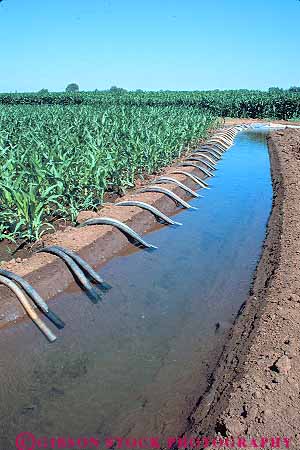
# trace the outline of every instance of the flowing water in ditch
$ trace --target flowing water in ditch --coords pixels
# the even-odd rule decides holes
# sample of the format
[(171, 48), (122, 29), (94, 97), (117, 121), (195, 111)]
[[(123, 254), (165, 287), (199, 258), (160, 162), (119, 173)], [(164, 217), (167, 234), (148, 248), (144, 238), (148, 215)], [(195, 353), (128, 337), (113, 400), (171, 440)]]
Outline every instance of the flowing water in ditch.
[(21, 432), (30, 432), (38, 436), (95, 436), (101, 443), (101, 449), (105, 447), (103, 439), (116, 436), (157, 436), (162, 440), (165, 436), (177, 435), (184, 430), (188, 415), (207, 386), (207, 378), (221, 352), (228, 331), (241, 305), (247, 297), (256, 265), (260, 254), (272, 201), (272, 192), (269, 161), (264, 130), (242, 132), (218, 166), (215, 178), (210, 181), (211, 190), (201, 191), (204, 197), (190, 202), (199, 210), (182, 212), (176, 218), (184, 224), (179, 228), (162, 227), (147, 235), (147, 240), (160, 248), (156, 252), (130, 251), (114, 259), (101, 269), (101, 275), (114, 287), (104, 296), (102, 304), (92, 305), (77, 287), (60, 295), (52, 303), (52, 307), (68, 323), (56, 342), (50, 346), (29, 320), (0, 331), (1, 346), (0, 399), (0, 449), (15, 449), (15, 436)]

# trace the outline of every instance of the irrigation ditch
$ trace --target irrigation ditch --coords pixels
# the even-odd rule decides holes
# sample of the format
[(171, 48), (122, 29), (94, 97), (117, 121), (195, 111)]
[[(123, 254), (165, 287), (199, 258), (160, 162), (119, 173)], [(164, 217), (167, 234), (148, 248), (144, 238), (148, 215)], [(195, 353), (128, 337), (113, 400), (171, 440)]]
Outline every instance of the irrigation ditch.
[[(148, 184), (159, 189), (126, 196), (119, 205), (106, 205), (100, 214), (88, 212), (80, 214), (81, 227), (45, 237), (44, 248), (30, 259), (30, 272), (27, 261), (7, 263), (3, 269), (23, 277), (53, 308), (43, 311), (60, 329), (57, 342), (51, 346), (25, 318), (25, 313), (15, 296), (1, 288), (3, 359), (6, 363), (5, 381), (1, 379), (3, 403), (9, 403), (1, 427), (2, 448), (10, 450), (16, 431), (24, 427), (41, 434), (91, 433), (103, 438), (116, 433), (135, 436), (152, 433), (165, 437), (171, 433), (190, 439), (205, 436), (289, 435), (296, 440), (300, 358), (297, 343), (298, 330), (299, 282), (299, 132), (295, 130), (275, 132), (269, 141), (273, 189), (273, 207), (261, 256), (249, 297), (249, 284), (259, 258), (271, 205), (272, 192), (267, 178), (269, 159), (263, 148), (266, 139), (258, 130), (239, 140), (240, 149), (228, 153), (225, 168), (217, 164), (237, 132), (230, 130), (209, 142), (182, 163), (187, 165), (168, 168), (159, 183)], [(183, 203), (179, 209), (175, 194), (200, 212), (197, 225), (192, 215), (198, 214)], [(112, 297), (115, 273), (121, 273), (116, 282), (117, 297)], [(102, 287), (104, 303), (96, 303), (101, 292), (92, 282)], [(81, 279), (82, 291), (73, 284), (74, 276)], [(249, 138), (256, 148), (253, 155), (247, 147)], [(152, 281), (144, 293), (143, 289), (145, 277)], [(200, 195), (212, 194), (207, 205)], [(24, 348), (31, 348), (30, 358), (24, 356)], [(86, 302), (88, 292), (96, 305)], [(202, 255), (195, 271), (195, 265), (200, 251)], [(223, 184), (224, 196), (217, 200)], [(239, 192), (240, 186), (248, 186), (244, 193)], [(195, 242), (187, 248), (187, 238)], [(212, 204), (216, 209), (215, 215), (211, 215)], [(247, 162), (247, 171), (239, 171)], [(171, 300), (165, 303), (167, 290)], [(112, 265), (105, 264), (113, 257)], [(140, 274), (136, 267), (144, 267)], [(164, 278), (159, 277), (164, 267)], [(21, 288), (19, 283), (11, 289)], [(133, 291), (128, 294), (126, 285)]]
[[(166, 168), (165, 175), (154, 177), (150, 185), (146, 185), (132, 194), (123, 197), (122, 201), (105, 205), (98, 214), (90, 211), (80, 213), (78, 217), (79, 228), (68, 227), (64, 232), (58, 232), (44, 237), (42, 246), (53, 250), (39, 249), (31, 258), (18, 262), (13, 260), (1, 266), (0, 275), (9, 278), (11, 283), (15, 282), (20, 285), (20, 277), (25, 279), (21, 288), (26, 284), (26, 294), (30, 296), (34, 303), (33, 308), (37, 307), (60, 329), (64, 327), (64, 323), (49, 308), (43, 299), (50, 299), (57, 294), (67, 288), (74, 279), (84, 288), (90, 297), (97, 301), (97, 291), (90, 285), (82, 271), (82, 262), (85, 261), (88, 276), (93, 270), (91, 266), (100, 267), (130, 242), (134, 245), (150, 249), (156, 248), (144, 240), (140, 235), (150, 230), (158, 221), (170, 225), (176, 225), (166, 214), (174, 214), (179, 207), (193, 209), (186, 200), (199, 195), (193, 189), (198, 188), (208, 188), (207, 179), (214, 176), (214, 171), (223, 154), (232, 144), (237, 132), (250, 125), (241, 125), (218, 131), (206, 142), (197, 149), (184, 156), (183, 160), (176, 165)], [(19, 307), (13, 299), (15, 294), (6, 292), (11, 288), (6, 285), (0, 312), (0, 328), (13, 321), (17, 321), (25, 317), (28, 312), (28, 307)], [(53, 247), (59, 246), (60, 250), (71, 251), (73, 255), (67, 255), (63, 258), (56, 252), (56, 257), (45, 255), (50, 253), (54, 254)], [(76, 257), (81, 259), (81, 268), (76, 267), (78, 261), (74, 260), (75, 253), (79, 253)], [(102, 286), (104, 281), (96, 278), (93, 272), (92, 278)], [(92, 225), (87, 232), (83, 227), (87, 225)], [(143, 203), (133, 205), (132, 201)], [(70, 271), (66, 270), (65, 264), (69, 267)], [(96, 226), (102, 224), (101, 230)]]
[[(258, 447), (299, 449), (299, 382), (300, 355), (298, 341), (300, 330), (299, 310), (300, 298), (300, 213), (299, 209), (300, 189), (299, 173), (300, 165), (300, 130), (284, 129), (274, 132), (267, 138), (271, 163), (273, 191), (273, 203), (262, 253), (249, 296), (241, 308), (230, 333), (217, 366), (210, 378), (206, 393), (199, 398), (198, 403), (189, 417), (189, 430), (181, 436), (188, 445), (205, 436), (217, 436), (223, 444), (218, 447), (223, 450), (233, 445), (237, 446), (237, 437), (243, 437), (249, 448)], [(215, 448), (206, 444), (206, 448)], [(265, 436), (265, 444), (261, 442)]]

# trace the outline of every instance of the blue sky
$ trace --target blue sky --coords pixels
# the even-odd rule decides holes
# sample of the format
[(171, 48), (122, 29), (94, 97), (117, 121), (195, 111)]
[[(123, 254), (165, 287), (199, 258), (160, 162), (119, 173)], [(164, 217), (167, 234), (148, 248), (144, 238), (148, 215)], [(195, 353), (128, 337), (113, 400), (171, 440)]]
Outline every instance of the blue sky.
[(287, 87), (300, 84), (300, 2), (296, 0), (254, 0), (250, 1), (230, 0), (81, 0), (3, 0), (0, 4), (0, 92), (16, 91), (20, 92), (31, 91), (47, 88), (52, 91), (63, 91), (69, 82), (77, 82), (81, 90), (106, 89), (114, 85), (132, 90), (136, 89), (155, 90), (163, 89), (178, 90), (249, 88), (265, 89), (271, 86)]

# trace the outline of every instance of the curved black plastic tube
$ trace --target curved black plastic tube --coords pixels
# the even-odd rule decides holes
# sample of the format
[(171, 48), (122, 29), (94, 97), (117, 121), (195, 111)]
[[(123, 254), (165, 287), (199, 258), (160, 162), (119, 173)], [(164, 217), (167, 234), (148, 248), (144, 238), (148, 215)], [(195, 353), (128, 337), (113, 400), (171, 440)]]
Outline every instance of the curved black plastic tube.
[(217, 160), (221, 160), (222, 156), (223, 156), (222, 153), (214, 149), (210, 146), (209, 146), (204, 145), (199, 148), (199, 151), (203, 152), (208, 153), (212, 156)]
[(143, 188), (137, 192), (155, 192), (162, 193), (166, 195), (172, 199), (175, 203), (180, 205), (187, 209), (191, 209), (196, 210), (197, 208), (190, 205), (170, 190), (168, 189), (162, 188), (158, 186), (150, 186)]
[(210, 146), (211, 145), (216, 146), (221, 153), (224, 153), (227, 149), (227, 147), (223, 144), (222, 144), (217, 140), (211, 140), (206, 142), (206, 145)]
[(153, 183), (167, 183), (175, 184), (186, 192), (190, 194), (192, 196), (196, 198), (201, 197), (199, 194), (194, 191), (184, 184), (177, 180), (171, 177), (165, 176), (163, 176), (153, 180)]
[(223, 141), (224, 140), (232, 140), (232, 142), (236, 135), (236, 132), (234, 132), (230, 133), (222, 134), (214, 136), (215, 137), (221, 137)]
[(189, 160), (193, 161), (197, 161), (202, 163), (203, 164), (209, 169), (213, 170), (213, 171), (217, 170), (217, 168), (213, 166), (209, 163), (205, 161), (201, 158), (200, 158), (193, 156), (192, 157), (191, 155), (186, 158), (185, 157), (185, 161), (189, 161)]
[(224, 135), (226, 136), (228, 135), (236, 132), (234, 128), (232, 127), (230, 128), (224, 128), (220, 130), (212, 136)]
[(102, 224), (107, 225), (114, 226), (116, 227), (126, 235), (130, 242), (132, 242), (135, 246), (137, 242), (140, 246), (150, 249), (157, 249), (157, 247), (153, 245), (148, 243), (144, 240), (143, 240), (141, 236), (128, 226), (122, 222), (119, 221), (115, 219), (106, 217), (101, 217), (93, 219), (89, 219), (79, 226), (94, 225)]
[(236, 133), (234, 132), (232, 133), (226, 133), (218, 134), (212, 137), (213, 138), (217, 138), (223, 140), (225, 143), (225, 141), (229, 141), (232, 142)]
[(232, 144), (228, 145), (224, 143), (217, 139), (213, 139), (206, 142), (206, 145), (215, 145), (219, 147), (221, 151), (225, 152)]
[(205, 153), (200, 151), (195, 151), (188, 156), (192, 157), (196, 157), (201, 156), (201, 158), (204, 158), (214, 166), (216, 166), (217, 162), (214, 158), (209, 156)]
[(17, 282), (24, 290), (36, 304), (43, 313), (47, 316), (50, 321), (52, 321), (57, 328), (60, 329), (64, 328), (65, 324), (54, 312), (50, 310), (50, 309), (46, 303), (38, 293), (26, 280), (12, 272), (0, 268), (0, 274), (8, 278)]
[(103, 280), (97, 272), (83, 259), (76, 253), (65, 248), (58, 246), (51, 246), (63, 252), (73, 259), (78, 265), (89, 277), (91, 281), (96, 283), (99, 284), (100, 288), (104, 290), (107, 290), (111, 288), (111, 286)]
[(0, 274), (0, 284), (6, 286), (9, 290), (15, 294), (21, 304), (28, 315), (35, 324), (40, 330), (47, 338), (50, 342), (54, 342), (57, 338), (50, 329), (41, 319), (34, 308), (31, 304), (28, 299), (19, 286), (15, 281), (8, 278)]
[(181, 174), (186, 176), (193, 180), (196, 184), (200, 185), (202, 188), (206, 189), (210, 189), (210, 188), (207, 183), (200, 178), (196, 175), (182, 170), (176, 170), (178, 171), (173, 171), (169, 173), (172, 174)]
[(221, 134), (225, 135), (236, 134), (237, 132), (237, 128), (240, 126), (232, 126), (234, 127), (224, 128), (217, 133), (215, 134), (217, 135)]
[(158, 221), (162, 221), (167, 224), (170, 225), (174, 225), (181, 226), (182, 224), (173, 220), (159, 210), (151, 205), (147, 203), (139, 201), (124, 201), (114, 204), (117, 206), (135, 206), (147, 210), (153, 214), (156, 218)]
[(215, 136), (214, 136), (207, 141), (207, 143), (212, 142), (216, 142), (227, 147), (227, 148), (231, 146), (233, 142), (233, 139), (229, 137), (222, 135), (217, 135)]
[(217, 164), (222, 158), (218, 155), (213, 152), (213, 151), (203, 148), (199, 148), (199, 149), (193, 151), (193, 154), (199, 153), (203, 154), (208, 154), (210, 158), (214, 159), (214, 162)]
[(63, 260), (69, 268), (75, 277), (80, 283), (87, 292), (88, 295), (93, 302), (96, 303), (100, 300), (100, 296), (95, 289), (90, 283), (81, 269), (73, 259), (63, 251), (53, 246), (50, 246), (37, 250), (37, 253), (41, 253), (43, 252), (53, 254)]
[(215, 153), (215, 155), (220, 157), (221, 159), (223, 155), (223, 151), (218, 148), (217, 149), (215, 144), (204, 144), (199, 148), (201, 149), (205, 149), (209, 150), (213, 153)]
[(210, 142), (209, 144), (208, 142), (204, 145), (211, 148), (216, 152), (220, 152), (219, 153), (221, 156), (226, 150), (226, 148), (221, 147), (218, 143), (214, 142)]
[(208, 171), (202, 167), (196, 164), (187, 162), (183, 162), (181, 163), (180, 163), (176, 166), (191, 166), (197, 168), (201, 171), (208, 177), (213, 177), (215, 176)]

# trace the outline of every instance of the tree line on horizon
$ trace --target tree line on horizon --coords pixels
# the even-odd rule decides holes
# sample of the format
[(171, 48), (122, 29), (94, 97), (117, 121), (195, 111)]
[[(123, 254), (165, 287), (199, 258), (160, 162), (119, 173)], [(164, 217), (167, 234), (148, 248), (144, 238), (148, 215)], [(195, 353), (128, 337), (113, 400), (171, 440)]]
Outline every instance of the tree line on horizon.
[[(65, 89), (65, 92), (70, 93), (80, 92), (79, 86), (77, 83), (69, 83)], [(107, 91), (114, 93), (119, 93), (128, 92), (126, 89), (115, 86), (113, 86)], [(42, 89), (37, 92), (40, 94), (48, 94), (49, 92), (49, 90), (45, 88)], [(138, 89), (134, 92), (144, 92), (140, 89)], [(100, 90), (96, 89), (95, 88), (94, 92), (100, 92)]]
[[(278, 87), (274, 86), (276, 87), (270, 87), (268, 90), (269, 93), (292, 92), (300, 93), (300, 86), (292, 86), (287, 89), (282, 88)], [(71, 83), (66, 86), (65, 91), (65, 92), (70, 93), (75, 93), (80, 91), (79, 86), (77, 83)], [(123, 93), (128, 92), (125, 88), (118, 87), (116, 86), (112, 86), (111, 88), (107, 90), (109, 92), (119, 94)], [(39, 89), (38, 93), (44, 95), (48, 94), (49, 90), (45, 88), (44, 88), (40, 90)], [(136, 89), (135, 92), (137, 93), (142, 92), (140, 93), (145, 92), (141, 89)], [(100, 90), (96, 89), (92, 92), (101, 92)], [(215, 90), (218, 91), (218, 89)]]

